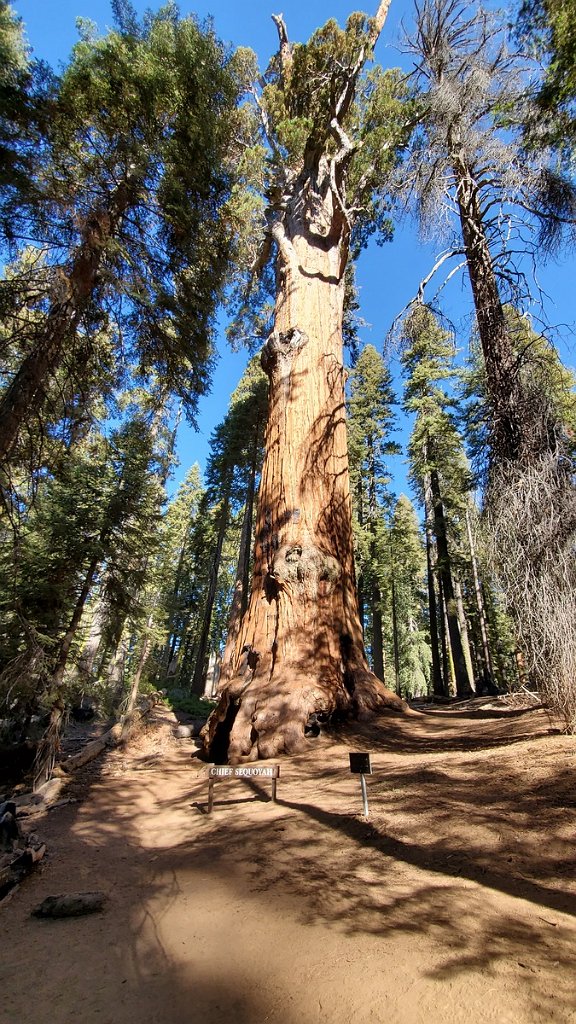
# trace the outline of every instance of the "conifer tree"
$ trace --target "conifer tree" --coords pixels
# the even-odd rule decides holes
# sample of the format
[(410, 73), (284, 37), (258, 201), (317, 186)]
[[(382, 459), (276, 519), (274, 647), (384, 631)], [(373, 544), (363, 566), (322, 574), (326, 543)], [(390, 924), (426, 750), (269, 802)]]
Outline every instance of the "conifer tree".
[(426, 559), (416, 512), (410, 500), (404, 495), (400, 495), (393, 508), (390, 522), (389, 543), (389, 575), (386, 597), (386, 635), (388, 639), (387, 647), (394, 660), (398, 692), (407, 697), (427, 695), (430, 677), (431, 648), (427, 638), (428, 628), (426, 613), (425, 589)]
[(424, 228), (451, 241), (439, 265), (452, 255), (464, 255), (471, 288), (484, 364), (490, 417), (490, 444), (493, 460), (513, 464), (537, 459), (549, 446), (549, 425), (543, 412), (534, 405), (534, 396), (523, 391), (514, 345), (506, 323), (505, 302), (524, 302), (529, 287), (522, 271), (521, 254), (536, 251), (555, 237), (555, 230), (562, 226), (571, 189), (568, 181), (561, 184), (552, 170), (548, 153), (537, 152), (527, 155), (511, 128), (514, 112), (521, 108), (526, 85), (526, 68), (508, 48), (505, 25), (489, 10), (481, 5), (471, 9), (459, 0), (426, 0), (417, 7), (416, 28), (407, 48), (414, 55), (422, 120), (414, 138), (411, 162), (398, 184), (400, 192), (415, 203)]
[(570, 169), (576, 136), (576, 35), (574, 29), (576, 9), (572, 0), (523, 0), (519, 8), (519, 16), (515, 26), (515, 35), (523, 47), (535, 55), (544, 66), (544, 72), (531, 97), (534, 101), (525, 114), (527, 143), (532, 147), (554, 146)]
[[(199, 637), (192, 688), (199, 695), (203, 689), (214, 601), (216, 594), (224, 544), (233, 512), (248, 504), (250, 517), (253, 503), (255, 478), (261, 464), (263, 433), (267, 395), (267, 379), (254, 358), (249, 364), (238, 386), (232, 394), (227, 415), (215, 431), (211, 441), (211, 454), (207, 469), (207, 500), (211, 501), (215, 515), (215, 541), (209, 586), (204, 605), (203, 622)], [(247, 571), (245, 561), (249, 555), (250, 541), (247, 536), (242, 558), (242, 577), (244, 581)], [(237, 624), (231, 621), (232, 632), (237, 632)], [(241, 596), (241, 603), (246, 604), (247, 595)], [(228, 667), (225, 662), (223, 674), (225, 678)]]
[(244, 64), (227, 55), (210, 30), (201, 28), (191, 17), (180, 20), (172, 2), (138, 26), (129, 4), (116, 5), (123, 24), (100, 39), (91, 24), (86, 24), (52, 101), (45, 157), (36, 185), (40, 197), (25, 226), (28, 237), (42, 238), (51, 274), (37, 275), (28, 299), (43, 313), (26, 340), (24, 356), (0, 398), (0, 461), (5, 463), (26, 423), (42, 412), (50, 382), (65, 357), (78, 380), (93, 356), (91, 342), (94, 326), (113, 313), (115, 350), (144, 380), (157, 370), (167, 388), (180, 394), (189, 413), (193, 413), (197, 396), (205, 390), (212, 356), (212, 324), (215, 305), (220, 297), (234, 233), (222, 213), (233, 186), (229, 141), (238, 93), (243, 87)]
[(253, 590), (236, 646), (233, 675), (206, 730), (205, 749), (233, 759), (267, 757), (302, 748), (309, 717), (353, 710), (365, 712), (400, 702), (367, 670), (355, 586), (344, 407), (344, 374), (342, 362), (343, 300), (350, 247), (361, 245), (370, 231), (387, 225), (383, 175), (405, 133), (410, 114), (402, 107), (398, 76), (383, 74), (377, 69), (362, 77), (388, 11), (388, 1), (382, 0), (373, 19), (351, 14), (344, 31), (332, 19), (305, 44), (291, 45), (283, 18), (275, 16), (280, 46), (264, 78), (264, 89), (256, 95), (268, 156), (262, 187), (263, 237), (251, 266), (261, 285), (251, 295), (259, 313), (267, 284), (274, 303), (274, 325), (262, 352), (262, 364), (271, 382), (265, 455), (260, 488)]
[(158, 565), (159, 592), (158, 607), (159, 624), (167, 633), (161, 653), (156, 677), (163, 687), (174, 676), (178, 657), (183, 653), (186, 633), (196, 603), (195, 588), (197, 584), (194, 561), (193, 537), (204, 493), (201, 482), (199, 465), (195, 463), (190, 469), (163, 517), (161, 543)]
[(449, 399), (441, 383), (454, 376), (450, 337), (425, 306), (413, 308), (403, 327), (405, 343), (402, 360), (406, 376), (405, 409), (417, 414), (409, 445), (412, 476), (424, 505), (427, 524), (434, 534), (437, 552), (437, 567), (445, 600), (451, 649), (458, 696), (467, 696), (471, 692), (472, 684), (462, 641), (453, 576), (453, 564), (450, 552), (448, 519), (450, 502), (459, 504), (470, 485), (462, 443), (448, 410)]
[(350, 372), (349, 379), (350, 397), (348, 403), (348, 440), (350, 464), (350, 477), (356, 544), (356, 562), (361, 619), (366, 603), (370, 613), (370, 635), (373, 670), (379, 679), (384, 680), (381, 595), (383, 551), (385, 544), (385, 520), (390, 510), (392, 499), (389, 489), (390, 475), (386, 463), (387, 457), (398, 452), (399, 448), (390, 438), (394, 420), (393, 406), (395, 399), (391, 382), (391, 375), (382, 358), (372, 345), (365, 345)]

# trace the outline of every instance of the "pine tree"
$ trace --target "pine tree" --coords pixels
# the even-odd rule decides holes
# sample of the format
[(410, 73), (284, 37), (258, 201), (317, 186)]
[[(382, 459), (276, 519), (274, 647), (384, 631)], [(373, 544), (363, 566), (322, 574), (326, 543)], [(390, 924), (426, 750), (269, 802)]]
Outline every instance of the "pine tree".
[(373, 668), (378, 678), (384, 680), (381, 597), (383, 535), (385, 531), (384, 523), (393, 499), (388, 487), (391, 478), (385, 460), (400, 449), (390, 438), (394, 420), (393, 406), (395, 402), (390, 373), (382, 358), (371, 345), (365, 345), (349, 374), (348, 433), (352, 503), (356, 544), (356, 562), (361, 619), (364, 620), (364, 608), (367, 603), (370, 614), (370, 627), (369, 634)]
[[(194, 692), (200, 694), (203, 689), (214, 602), (216, 597), (223, 548), (234, 510), (248, 503), (253, 506), (256, 471), (260, 470), (267, 394), (267, 380), (255, 358), (249, 364), (238, 386), (231, 396), (228, 414), (216, 429), (211, 442), (211, 454), (207, 468), (208, 498), (214, 504), (216, 534), (209, 588), (206, 596), (202, 629), (199, 636), (195, 670), (192, 685)], [(248, 540), (248, 550), (244, 549), (241, 573), (244, 582), (247, 571), (245, 561), (248, 556), (250, 544)], [(232, 621), (231, 632), (237, 632), (238, 624)], [(241, 604), (247, 602), (247, 594), (241, 595)], [(229, 668), (224, 664), (224, 677)]]
[(158, 616), (159, 624), (167, 633), (160, 656), (156, 678), (163, 687), (175, 673), (177, 662), (184, 649), (186, 633), (196, 604), (195, 587), (197, 583), (194, 564), (193, 539), (198, 516), (201, 508), (204, 491), (201, 483), (199, 466), (196, 462), (190, 469), (163, 517), (157, 575), (159, 582)]
[(528, 107), (526, 118), (526, 132), (528, 144), (532, 147), (551, 145), (560, 153), (566, 164), (570, 166), (576, 139), (576, 118), (575, 111), (576, 89), (576, 35), (574, 29), (576, 9), (572, 0), (522, 0), (515, 28), (516, 38), (544, 64), (544, 73), (533, 92), (534, 106)]
[(51, 274), (36, 274), (33, 302), (43, 313), (26, 340), (25, 353), (0, 399), (0, 460), (5, 463), (26, 423), (42, 414), (51, 380), (65, 357), (77, 381), (84, 380), (84, 368), (93, 358), (91, 341), (94, 329), (113, 314), (115, 352), (145, 380), (156, 370), (167, 388), (180, 394), (189, 413), (193, 413), (197, 396), (206, 389), (212, 354), (212, 323), (233, 243), (233, 232), (222, 213), (233, 186), (228, 140), (244, 68), (227, 55), (210, 30), (201, 28), (192, 18), (179, 19), (173, 3), (148, 18), (143, 26), (127, 28), (129, 5), (122, 5), (124, 27), (98, 39), (92, 26), (86, 24), (52, 101), (47, 151), (36, 185), (41, 201), (29, 214), (26, 235), (43, 239)]
[(415, 59), (422, 118), (414, 143), (411, 162), (403, 168), (399, 191), (415, 201), (422, 223), (437, 235), (450, 233), (452, 244), (440, 263), (453, 254), (464, 255), (472, 293), (486, 376), (487, 397), (490, 413), (490, 448), (493, 461), (516, 463), (537, 459), (549, 444), (548, 429), (543, 412), (534, 406), (534, 394), (525, 394), (504, 309), (506, 301), (523, 302), (528, 287), (517, 252), (534, 252), (561, 227), (571, 186), (553, 173), (547, 153), (535, 152), (527, 156), (513, 127), (514, 112), (521, 108), (526, 85), (525, 67), (507, 47), (506, 28), (486, 7), (469, 8), (459, 0), (426, 0), (417, 9), (416, 30), (407, 47)]
[(425, 596), (426, 558), (416, 512), (410, 500), (405, 495), (400, 495), (392, 512), (389, 535), (389, 573), (386, 600), (387, 613), (385, 634), (388, 638), (388, 651), (394, 660), (397, 690), (407, 697), (426, 695), (429, 687), (431, 654)]
[(440, 383), (454, 376), (450, 337), (427, 308), (420, 305), (412, 311), (402, 328), (406, 344), (401, 361), (406, 375), (405, 410), (417, 414), (409, 445), (411, 473), (425, 509), (427, 527), (434, 533), (437, 555), (437, 567), (447, 611), (448, 627), (458, 696), (470, 695), (472, 684), (461, 634), (453, 575), (454, 569), (450, 551), (449, 526), (450, 505), (458, 507), (470, 485), (462, 443), (448, 409), (449, 399)]

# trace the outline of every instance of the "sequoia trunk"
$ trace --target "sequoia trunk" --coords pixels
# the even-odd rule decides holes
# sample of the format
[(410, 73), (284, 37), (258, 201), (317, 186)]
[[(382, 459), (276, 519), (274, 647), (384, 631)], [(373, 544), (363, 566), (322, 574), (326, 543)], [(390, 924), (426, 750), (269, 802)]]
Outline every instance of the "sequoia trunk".
[(252, 595), (237, 641), (235, 658), (224, 684), (220, 703), (206, 729), (205, 746), (211, 756), (234, 760), (270, 757), (303, 749), (309, 718), (347, 711), (366, 712), (388, 704), (402, 709), (404, 704), (369, 671), (365, 657), (355, 584), (344, 396), (344, 373), (342, 354), (343, 275), (345, 260), (342, 219), (330, 204), (332, 196), (304, 171), (299, 193), (281, 229), (274, 232), (277, 249), (277, 293), (274, 330), (263, 349), (261, 362), (270, 380), (266, 450), (260, 486)]

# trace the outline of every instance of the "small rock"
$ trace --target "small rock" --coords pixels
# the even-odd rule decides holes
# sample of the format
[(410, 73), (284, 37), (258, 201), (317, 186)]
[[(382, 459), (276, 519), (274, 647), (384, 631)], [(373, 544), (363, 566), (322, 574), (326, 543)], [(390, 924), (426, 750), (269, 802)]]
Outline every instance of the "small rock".
[(175, 732), (175, 736), (180, 739), (190, 739), (193, 735), (193, 731), (192, 727), (188, 725), (183, 725), (181, 724), (176, 727)]
[(106, 893), (99, 891), (91, 892), (76, 892), (46, 897), (43, 902), (32, 911), (33, 916), (39, 917), (60, 918), (80, 916), (97, 912), (102, 910), (106, 901)]

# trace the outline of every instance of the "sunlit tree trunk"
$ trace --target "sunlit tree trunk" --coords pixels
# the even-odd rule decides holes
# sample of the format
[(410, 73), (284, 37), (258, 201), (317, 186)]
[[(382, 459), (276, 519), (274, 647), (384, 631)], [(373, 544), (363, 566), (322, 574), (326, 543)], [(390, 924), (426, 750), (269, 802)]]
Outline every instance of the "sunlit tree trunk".
[(241, 627), (242, 619), (247, 609), (250, 591), (250, 556), (251, 550), (255, 492), (256, 465), (255, 460), (251, 467), (247, 497), (243, 515), (235, 585), (229, 616), (226, 646), (222, 659), (223, 675), (225, 679), (233, 663), (238, 635)]
[(509, 333), (494, 268), (494, 263), (486, 237), (481, 198), (478, 185), (471, 170), (462, 160), (455, 158), (453, 164), (456, 183), (456, 197), (469, 276), (473, 295), (479, 334), (486, 371), (486, 380), (492, 415), (492, 443), (501, 458), (515, 460), (519, 455), (521, 446), (529, 425), (522, 422), (523, 415), (517, 357)]
[[(205, 732), (205, 754), (235, 761), (295, 752), (305, 747), (308, 720), (343, 712), (367, 713), (386, 706), (402, 709), (406, 706), (369, 671), (365, 655), (355, 582), (342, 353), (344, 285), (351, 226), (361, 208), (347, 191), (350, 163), (362, 143), (346, 134), (358, 130), (351, 113), (359, 75), (379, 36), (390, 1), (381, 0), (374, 16), (359, 34), (357, 20), (340, 36), (331, 25), (321, 42), (316, 35), (310, 58), (324, 60), (316, 80), (295, 61), (282, 16), (274, 16), (280, 43), (274, 73), (280, 107), (267, 105), (270, 96), (264, 91), (260, 108), (272, 155), (274, 186), (267, 189), (267, 239), (262, 253), (274, 251), (276, 280), (274, 328), (262, 351), (262, 365), (269, 378), (269, 409), (256, 529), (254, 577), (250, 602), (237, 641), (232, 674)], [(275, 132), (306, 103), (318, 121), (301, 148), (287, 149)], [(355, 183), (356, 200), (365, 186)]]
[(486, 679), (493, 679), (493, 669), (488, 634), (488, 629), (486, 613), (481, 583), (478, 568), (478, 564), (470, 519), (469, 509), (466, 509), (466, 520), (467, 534), (473, 575), (475, 596), (481, 640), (481, 658)]
[(221, 753), (229, 733), (228, 756), (231, 760), (272, 756), (301, 749), (305, 743), (305, 727), (311, 715), (354, 709), (360, 714), (386, 705), (402, 708), (402, 702), (369, 671), (364, 651), (355, 582), (344, 397), (344, 370), (342, 360), (342, 324), (346, 251), (342, 219), (329, 192), (323, 196), (320, 168), (316, 179), (311, 172), (304, 173), (300, 192), (286, 219), (286, 230), (277, 230), (277, 293), (274, 330), (263, 349), (262, 364), (270, 379), (266, 448), (260, 488), (252, 595), (236, 646), (235, 671), (210, 726), (206, 744)]

